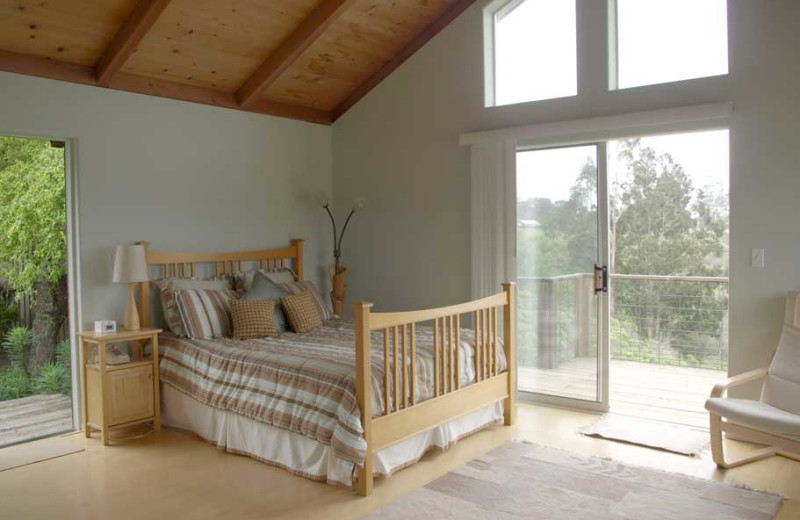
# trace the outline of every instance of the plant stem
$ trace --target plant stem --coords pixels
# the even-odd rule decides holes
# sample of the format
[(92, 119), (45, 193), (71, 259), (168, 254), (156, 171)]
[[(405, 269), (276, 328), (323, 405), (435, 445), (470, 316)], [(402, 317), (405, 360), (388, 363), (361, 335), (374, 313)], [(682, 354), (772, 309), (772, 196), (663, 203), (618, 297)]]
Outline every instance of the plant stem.
[[(354, 208), (348, 216), (343, 227), (340, 235), (339, 236), (339, 241), (336, 247), (339, 255), (341, 254), (341, 243), (346, 230), (348, 225), (351, 218), (355, 212)], [(339, 270), (339, 259), (337, 254), (336, 270), (337, 274)]]

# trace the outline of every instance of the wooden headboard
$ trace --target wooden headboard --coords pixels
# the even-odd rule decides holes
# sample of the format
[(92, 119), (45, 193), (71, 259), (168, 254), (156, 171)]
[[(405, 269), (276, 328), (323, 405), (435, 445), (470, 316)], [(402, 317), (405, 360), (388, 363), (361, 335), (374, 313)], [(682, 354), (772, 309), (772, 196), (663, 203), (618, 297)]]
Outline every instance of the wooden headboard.
[[(145, 245), (147, 265), (160, 267), (163, 275), (152, 280), (167, 278), (183, 278), (195, 276), (198, 264), (212, 266), (214, 275), (232, 274), (245, 271), (245, 262), (252, 264), (257, 262), (260, 269), (275, 269), (285, 267), (291, 267), (295, 273), (297, 280), (303, 280), (303, 239), (293, 239), (288, 247), (267, 250), (207, 253), (154, 251), (149, 249), (149, 242), (143, 241), (137, 243)], [(149, 327), (151, 322), (150, 281), (139, 283), (139, 301), (140, 323), (142, 327)], [(287, 260), (292, 263), (287, 265)]]

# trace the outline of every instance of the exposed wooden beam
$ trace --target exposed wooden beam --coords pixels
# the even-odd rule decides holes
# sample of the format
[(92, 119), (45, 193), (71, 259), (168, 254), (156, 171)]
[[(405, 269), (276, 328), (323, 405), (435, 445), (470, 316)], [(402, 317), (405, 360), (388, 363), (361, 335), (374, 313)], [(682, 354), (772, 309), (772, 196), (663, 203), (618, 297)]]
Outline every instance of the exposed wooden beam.
[(368, 93), (442, 30), (473, 4), (477, 0), (457, 0), (449, 9), (427, 27), (410, 42), (396, 55), (387, 62), (346, 98), (333, 110), (334, 121), (340, 117)]
[(337, 19), (338, 19), (355, 0), (324, 0), (262, 64), (245, 82), (236, 93), (237, 98), (243, 107), (248, 107), (256, 103), (262, 93), (287, 69), (292, 65), (309, 46)]
[[(114, 79), (113, 89), (118, 90), (232, 109), (243, 110), (249, 112), (300, 120), (327, 125), (332, 124), (332, 115), (328, 112), (297, 105), (259, 100), (247, 109), (241, 107), (233, 94), (206, 88), (187, 85), (120, 72)], [(48, 59), (43, 59), (0, 50), (0, 71), (16, 73), (95, 86), (99, 86), (92, 67), (69, 64)]]
[(95, 67), (95, 74), (99, 86), (109, 86), (113, 78), (121, 69), (125, 62), (136, 49), (138, 45), (168, 5), (171, 0), (140, 0), (117, 33), (98, 61)]

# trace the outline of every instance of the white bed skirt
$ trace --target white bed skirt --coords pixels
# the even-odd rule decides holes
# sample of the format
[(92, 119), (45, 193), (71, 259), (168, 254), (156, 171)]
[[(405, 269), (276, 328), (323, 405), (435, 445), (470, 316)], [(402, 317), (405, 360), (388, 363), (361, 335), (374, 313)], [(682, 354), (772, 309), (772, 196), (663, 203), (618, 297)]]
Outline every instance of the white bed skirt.
[[(162, 384), (162, 423), (166, 426), (191, 431), (207, 441), (228, 452), (249, 456), (265, 463), (281, 467), (297, 475), (335, 485), (352, 486), (354, 464), (336, 457), (330, 447), (305, 436), (291, 432), (227, 411), (208, 406), (166, 384)], [(445, 449), (463, 437), (503, 420), (502, 400), (420, 434), (373, 454), (374, 476), (384, 477), (415, 462), (431, 449)]]

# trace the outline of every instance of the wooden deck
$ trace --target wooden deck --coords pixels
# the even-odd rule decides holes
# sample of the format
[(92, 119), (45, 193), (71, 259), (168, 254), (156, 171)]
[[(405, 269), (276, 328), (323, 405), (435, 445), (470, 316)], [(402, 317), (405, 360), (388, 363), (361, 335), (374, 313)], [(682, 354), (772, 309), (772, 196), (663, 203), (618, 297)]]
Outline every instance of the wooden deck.
[[(708, 424), (708, 416), (703, 406), (714, 384), (728, 375), (722, 371), (661, 365), (628, 361), (610, 360), (610, 404), (611, 412), (706, 428)], [(543, 369), (519, 366), (519, 390), (561, 395), (578, 399), (594, 400), (596, 384), (596, 360), (591, 358), (577, 358), (554, 369)]]
[(36, 395), (23, 398), (0, 402), (0, 448), (14, 444), (70, 431), (73, 429), (72, 416), (72, 399), (68, 396), (56, 394), (54, 395)]

